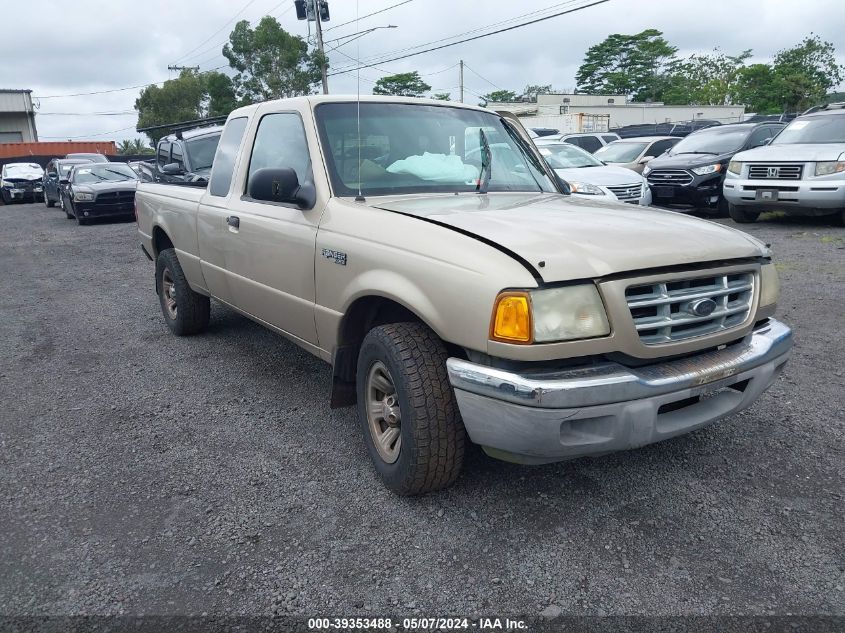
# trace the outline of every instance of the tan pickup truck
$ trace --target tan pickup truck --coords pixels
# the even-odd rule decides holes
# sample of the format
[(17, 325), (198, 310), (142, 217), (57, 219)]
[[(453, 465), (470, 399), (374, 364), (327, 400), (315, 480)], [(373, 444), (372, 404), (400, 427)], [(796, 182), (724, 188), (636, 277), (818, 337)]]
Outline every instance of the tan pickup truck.
[(315, 96), (261, 103), (232, 112), (222, 133), (207, 189), (142, 182), (135, 197), (142, 250), (155, 262), (155, 281), (165, 321), (176, 335), (197, 334), (208, 325), (210, 297), (279, 333), (333, 366), (332, 406), (357, 406), (366, 446), (384, 483), (399, 494), (416, 494), (449, 486), (459, 475), (468, 439), (496, 458), (532, 465), (638, 447), (696, 429), (749, 406), (776, 378), (791, 352), (791, 329), (772, 318), (780, 287), (767, 246), (737, 230), (678, 214), (570, 195), (516, 120), (478, 107), (406, 98)]

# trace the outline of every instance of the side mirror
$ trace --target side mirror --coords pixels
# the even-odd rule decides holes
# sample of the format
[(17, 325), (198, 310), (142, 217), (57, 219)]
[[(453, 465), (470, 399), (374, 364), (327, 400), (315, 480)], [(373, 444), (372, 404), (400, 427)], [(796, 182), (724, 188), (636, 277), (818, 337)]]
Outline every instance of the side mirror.
[(652, 156), (643, 156), (638, 162), (638, 164), (645, 164), (654, 159), (656, 157)]
[(316, 202), (316, 191), (313, 185), (309, 183), (300, 184), (296, 172), (291, 168), (263, 168), (258, 170), (250, 177), (248, 193), (252, 199), (263, 201), (294, 204), (301, 209), (308, 209), (313, 207)]
[(163, 174), (170, 175), (178, 175), (184, 173), (184, 170), (180, 167), (178, 163), (170, 163), (162, 166), (161, 170)]

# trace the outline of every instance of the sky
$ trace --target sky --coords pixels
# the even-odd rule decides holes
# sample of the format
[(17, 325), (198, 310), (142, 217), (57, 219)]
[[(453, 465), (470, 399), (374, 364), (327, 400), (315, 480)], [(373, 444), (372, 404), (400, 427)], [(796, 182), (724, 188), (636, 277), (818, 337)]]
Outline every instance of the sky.
[[(118, 140), (143, 136), (133, 130), (137, 119), (133, 106), (141, 86), (176, 76), (167, 65), (182, 64), (232, 73), (220, 51), (235, 23), (244, 18), (255, 24), (264, 15), (274, 15), (288, 32), (307, 37), (307, 23), (296, 19), (292, 0), (145, 0), (141, 2), (86, 0), (38, 2), (38, 13), (51, 19), (37, 19), (23, 0), (0, 0), (3, 14), (27, 15), (32, 28), (4, 28), (0, 44), (0, 88), (31, 89), (38, 108), (36, 122), (40, 140)], [(840, 0), (708, 0), (608, 0), (603, 3), (528, 26), (359, 71), (361, 93), (371, 93), (374, 81), (383, 75), (417, 70), (435, 92), (448, 92), (456, 101), (459, 96), (459, 59), (464, 61), (465, 102), (478, 103), (477, 96), (499, 88), (521, 91), (528, 84), (550, 84), (562, 92), (575, 88), (574, 76), (587, 48), (613, 33), (633, 33), (655, 27), (685, 56), (718, 48), (729, 54), (752, 48), (754, 61), (769, 61), (778, 50), (797, 44), (812, 31), (835, 45), (839, 62), (845, 64), (845, 15)], [(396, 26), (390, 29), (379, 28), (329, 53), (331, 72), (354, 66), (353, 59), (369, 60), (426, 43), (434, 42), (527, 14), (523, 21), (572, 8), (595, 0), (524, 0), (520, 2), (492, 0), (329, 0), (331, 20), (324, 25), (326, 43), (334, 47), (344, 42), (335, 38), (375, 27)], [(356, 93), (356, 72), (330, 76), (329, 87), (331, 93)], [(355, 23), (355, 18), (403, 2), (398, 6)], [(68, 94), (114, 91), (73, 97)]]

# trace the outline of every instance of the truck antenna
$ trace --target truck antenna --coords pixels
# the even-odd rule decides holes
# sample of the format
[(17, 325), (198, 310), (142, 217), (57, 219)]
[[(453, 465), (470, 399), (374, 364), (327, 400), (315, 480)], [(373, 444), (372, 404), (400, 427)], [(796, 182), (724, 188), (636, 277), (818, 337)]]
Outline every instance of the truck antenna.
[[(365, 202), (365, 198), (362, 193), (362, 183), (361, 168), (362, 164), (361, 157), (361, 137), (360, 112), (360, 38), (358, 38), (357, 50), (356, 54), (357, 70), (356, 74), (357, 80), (357, 87), (356, 104), (357, 112), (356, 116), (357, 134), (358, 170), (357, 168), (358, 178), (358, 193), (355, 199), (356, 202)], [(356, 0), (356, 31), (358, 31), (359, 15), (359, 0)]]

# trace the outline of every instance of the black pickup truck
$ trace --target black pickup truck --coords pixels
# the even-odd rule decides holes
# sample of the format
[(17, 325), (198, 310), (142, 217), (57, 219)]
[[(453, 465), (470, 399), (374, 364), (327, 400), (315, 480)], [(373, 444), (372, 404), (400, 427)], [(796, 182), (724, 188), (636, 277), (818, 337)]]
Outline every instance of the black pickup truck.
[(223, 128), (221, 125), (208, 125), (208, 121), (202, 121), (208, 126), (189, 129), (179, 129), (158, 141), (155, 158), (139, 164), (139, 176), (142, 181), (192, 185), (205, 187), (207, 184), (213, 160)]

